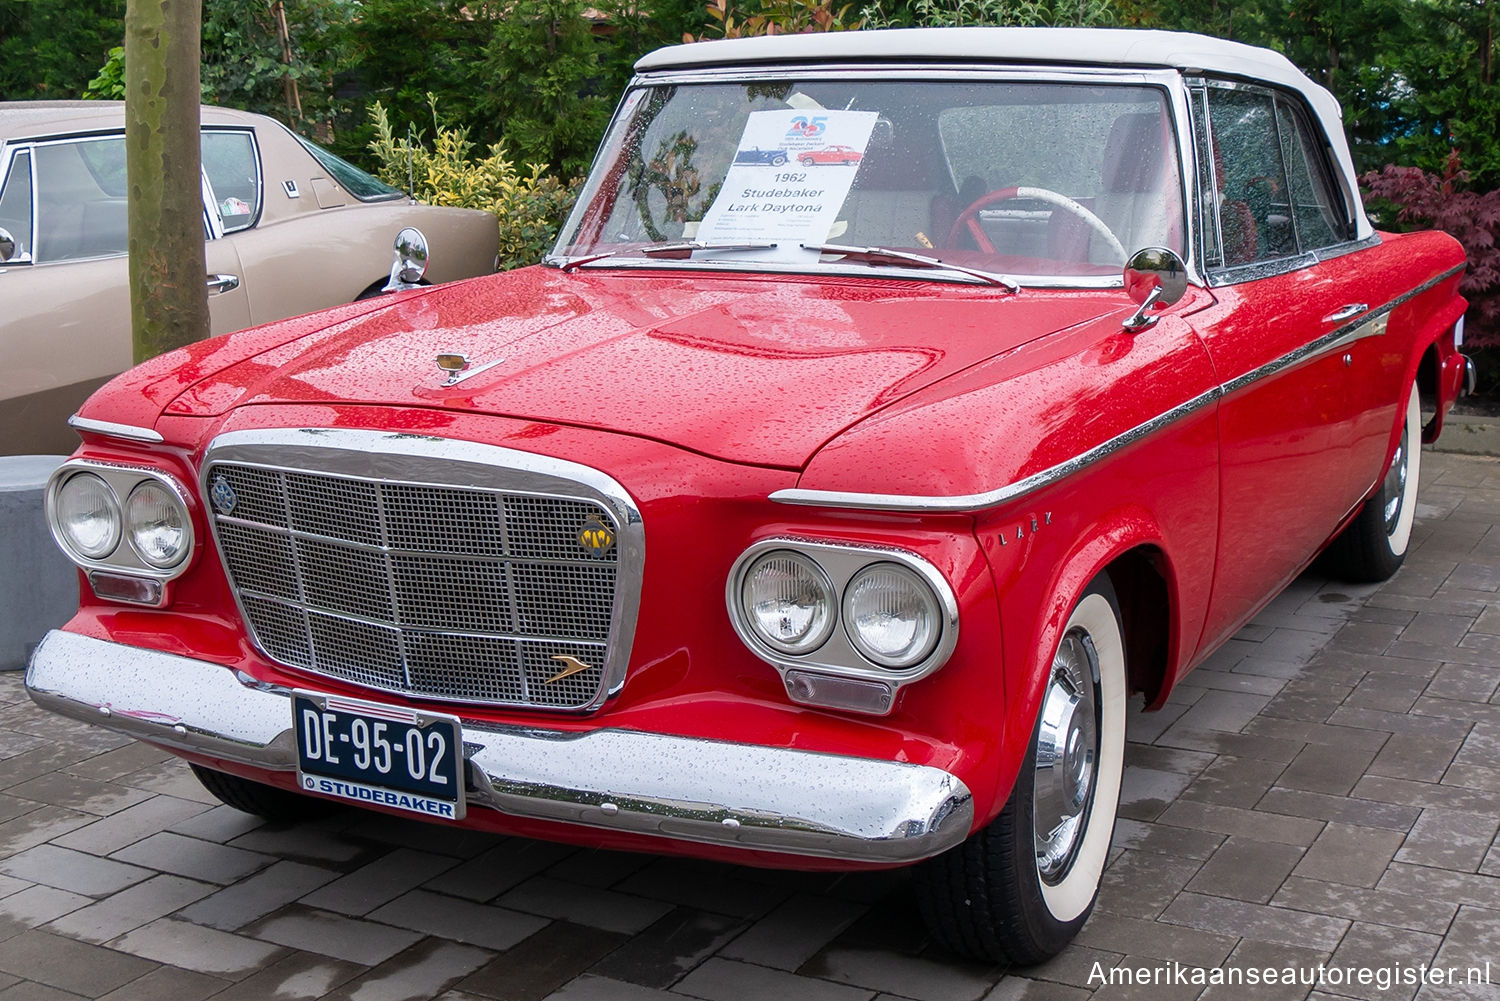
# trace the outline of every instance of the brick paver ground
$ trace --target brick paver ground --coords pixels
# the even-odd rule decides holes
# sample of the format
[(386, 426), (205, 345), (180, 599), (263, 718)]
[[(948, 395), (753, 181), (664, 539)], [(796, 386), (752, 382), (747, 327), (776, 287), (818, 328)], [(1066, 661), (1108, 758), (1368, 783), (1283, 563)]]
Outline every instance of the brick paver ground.
[[(1132, 715), (1121, 819), (1098, 907), (1075, 944), (1049, 965), (1020, 972), (957, 960), (926, 943), (905, 874), (796, 875), (475, 835), (345, 811), (314, 825), (278, 830), (212, 802), (183, 766), (154, 749), (36, 711), (14, 673), (0, 677), (0, 1001), (96, 998), (163, 1001), (301, 999), (493, 1001), (658, 1001), (1059, 999), (1498, 998), (1497, 986), (1335, 983), (1267, 986), (1191, 984), (1192, 970), (1340, 967), (1490, 966), (1492, 984), (1500, 969), (1500, 460), (1427, 454), (1415, 546), (1402, 571), (1383, 587), (1348, 587), (1307, 574), (1177, 690), (1164, 712)], [(1119, 966), (1171, 973), (1172, 983), (1100, 983), (1104, 972)]]

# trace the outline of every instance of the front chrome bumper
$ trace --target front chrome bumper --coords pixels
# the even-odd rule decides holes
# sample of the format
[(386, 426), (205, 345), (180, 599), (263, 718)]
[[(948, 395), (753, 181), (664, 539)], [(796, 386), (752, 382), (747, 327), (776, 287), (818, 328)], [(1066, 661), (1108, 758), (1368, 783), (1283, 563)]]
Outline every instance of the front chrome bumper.
[[(579, 733), (462, 721), (471, 785), (467, 803), (521, 817), (735, 848), (872, 863), (905, 863), (934, 855), (964, 840), (973, 822), (973, 799), (963, 781), (935, 767), (774, 747), (606, 728)], [(194, 659), (54, 630), (36, 648), (25, 679), (30, 695), (41, 707), (157, 744), (274, 771), (296, 771), (297, 761), (289, 690), (263, 685), (232, 669)]]

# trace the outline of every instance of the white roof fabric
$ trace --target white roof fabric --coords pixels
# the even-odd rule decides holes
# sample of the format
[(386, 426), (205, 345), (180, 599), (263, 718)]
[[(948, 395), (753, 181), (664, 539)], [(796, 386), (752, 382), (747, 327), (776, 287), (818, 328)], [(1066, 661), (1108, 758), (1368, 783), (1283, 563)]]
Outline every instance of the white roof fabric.
[(1301, 93), (1320, 120), (1341, 170), (1346, 202), (1357, 223), (1357, 238), (1367, 238), (1373, 231), (1360, 203), (1356, 177), (1342, 123), (1342, 109), (1331, 93), (1305, 75), (1284, 56), (1271, 50), (1197, 34), (1136, 29), (967, 27), (807, 33), (718, 40), (665, 47), (645, 55), (634, 65), (638, 72), (776, 63), (820, 63), (854, 61), (986, 62), (1015, 65), (1027, 64), (1176, 69), (1262, 81)]

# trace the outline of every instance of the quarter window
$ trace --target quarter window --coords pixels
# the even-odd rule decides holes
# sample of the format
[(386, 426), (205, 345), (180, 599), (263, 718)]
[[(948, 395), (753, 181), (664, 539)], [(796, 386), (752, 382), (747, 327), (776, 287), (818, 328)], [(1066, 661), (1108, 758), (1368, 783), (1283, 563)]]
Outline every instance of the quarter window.
[(1306, 251), (1334, 245), (1350, 238), (1346, 219), (1339, 200), (1333, 197), (1333, 188), (1325, 168), (1326, 161), (1312, 140), (1312, 134), (1304, 117), (1286, 102), (1277, 98), (1278, 130), (1290, 180), (1291, 202), (1302, 249)]

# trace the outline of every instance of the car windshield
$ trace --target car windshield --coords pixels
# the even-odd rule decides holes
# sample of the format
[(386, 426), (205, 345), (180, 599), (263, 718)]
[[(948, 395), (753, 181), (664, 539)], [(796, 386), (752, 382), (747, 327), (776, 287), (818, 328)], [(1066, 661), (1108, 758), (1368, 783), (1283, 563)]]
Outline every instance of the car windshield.
[[(679, 267), (705, 264), (757, 268), (901, 267), (897, 255), (834, 253), (835, 247), (902, 252), (969, 268), (1060, 283), (1117, 281), (1127, 255), (1146, 246), (1184, 250), (1182, 190), (1172, 121), (1164, 90), (1146, 85), (983, 81), (851, 80), (812, 79), (648, 85), (628, 92), (581, 196), (549, 261), (566, 265)], [(690, 255), (653, 253), (653, 247), (687, 241), (699, 246)]]

